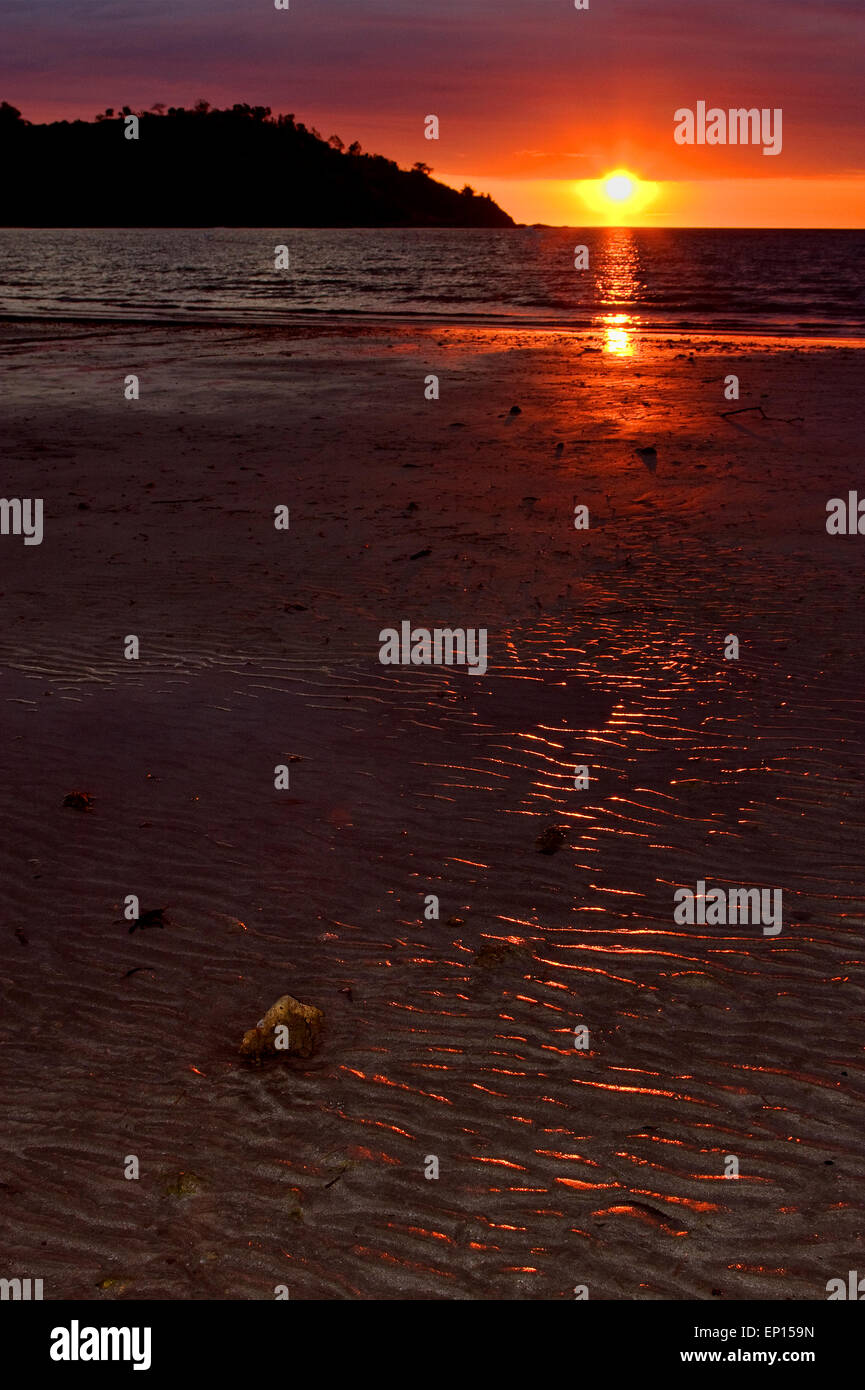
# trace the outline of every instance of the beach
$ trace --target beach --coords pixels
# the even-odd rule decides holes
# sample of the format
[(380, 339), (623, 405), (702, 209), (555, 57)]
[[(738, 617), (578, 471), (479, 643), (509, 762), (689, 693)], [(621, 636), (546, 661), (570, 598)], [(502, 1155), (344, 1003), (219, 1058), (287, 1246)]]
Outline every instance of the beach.
[[(43, 1277), (46, 1299), (270, 1299), (284, 1285), (293, 1299), (574, 1299), (824, 1299), (827, 1280), (862, 1266), (862, 842), (865, 808), (860, 537), (827, 535), (826, 503), (861, 485), (862, 342), (333, 319), (272, 326), (2, 322), (4, 497), (44, 498), (43, 543), (0, 537), (1, 673), (6, 761), (0, 832), (7, 897), (0, 1010), (5, 1276)], [(402, 623), (487, 630), (488, 672), (382, 665), (379, 633)], [(783, 889), (783, 931), (674, 922), (674, 892), (698, 883)], [(325, 1011), (323, 1042), (313, 1057), (250, 1065), (237, 1055), (241, 1036), (285, 992)], [(130, 932), (123, 906), (130, 893), (166, 924)], [(562, 834), (555, 854), (536, 843), (553, 826)], [(87, 793), (89, 810), (62, 804), (71, 792)]]

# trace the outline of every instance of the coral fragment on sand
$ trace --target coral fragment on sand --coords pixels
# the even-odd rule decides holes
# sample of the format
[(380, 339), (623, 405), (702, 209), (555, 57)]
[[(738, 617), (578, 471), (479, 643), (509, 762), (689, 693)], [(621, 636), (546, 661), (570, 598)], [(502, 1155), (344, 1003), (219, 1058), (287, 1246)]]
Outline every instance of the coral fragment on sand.
[(263, 1055), (293, 1055), (306, 1058), (312, 1055), (319, 1039), (324, 1018), (323, 1012), (314, 1006), (302, 1004), (287, 993), (281, 997), (266, 1013), (255, 1028), (249, 1030), (245, 1033), (239, 1049), (241, 1055), (259, 1061)]
[(512, 964), (527, 970), (535, 960), (533, 951), (525, 944), (497, 940), (485, 942), (476, 952), (472, 967), (487, 970), (493, 970)]

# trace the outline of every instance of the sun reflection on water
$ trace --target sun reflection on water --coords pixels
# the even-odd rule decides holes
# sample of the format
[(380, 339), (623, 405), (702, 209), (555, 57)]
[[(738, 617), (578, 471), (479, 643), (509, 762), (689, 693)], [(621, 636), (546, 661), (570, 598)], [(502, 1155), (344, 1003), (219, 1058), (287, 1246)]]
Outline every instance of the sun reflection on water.
[(604, 239), (598, 274), (598, 299), (607, 311), (599, 316), (596, 322), (604, 333), (603, 352), (618, 357), (632, 357), (636, 350), (635, 336), (640, 320), (629, 310), (639, 298), (641, 286), (638, 245), (634, 235), (629, 228), (608, 229)]

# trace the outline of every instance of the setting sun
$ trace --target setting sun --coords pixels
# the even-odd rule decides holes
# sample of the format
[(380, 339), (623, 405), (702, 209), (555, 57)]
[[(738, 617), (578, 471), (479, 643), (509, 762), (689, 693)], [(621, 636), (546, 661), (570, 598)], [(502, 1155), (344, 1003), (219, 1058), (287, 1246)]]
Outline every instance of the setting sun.
[(618, 203), (626, 201), (633, 196), (636, 186), (634, 178), (623, 171), (617, 171), (606, 179), (604, 183), (604, 193), (611, 200)]
[(616, 168), (600, 179), (584, 180), (572, 185), (573, 190), (587, 211), (594, 215), (594, 221), (602, 225), (626, 225), (642, 222), (645, 211), (658, 197), (661, 188), (657, 183), (643, 179), (624, 168)]

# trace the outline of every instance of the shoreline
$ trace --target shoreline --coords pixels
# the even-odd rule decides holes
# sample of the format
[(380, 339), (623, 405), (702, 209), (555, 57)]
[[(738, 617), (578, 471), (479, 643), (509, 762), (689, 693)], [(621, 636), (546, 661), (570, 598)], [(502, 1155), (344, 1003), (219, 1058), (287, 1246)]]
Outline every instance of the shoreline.
[(746, 346), (778, 343), (786, 346), (865, 347), (865, 330), (853, 333), (805, 332), (800, 328), (784, 331), (777, 327), (761, 329), (707, 325), (663, 327), (621, 322), (619, 314), (610, 314), (610, 323), (596, 317), (590, 322), (580, 323), (483, 316), (382, 314), (324, 310), (298, 312), (279, 320), (207, 316), (199, 318), (123, 317), (75, 315), (0, 313), (0, 324), (116, 328), (243, 330), (277, 333), (309, 328), (403, 329), (407, 332), (470, 329), (486, 329), (491, 332), (555, 333), (597, 339), (608, 333), (624, 331), (636, 339), (652, 343), (662, 340), (714, 340)]

